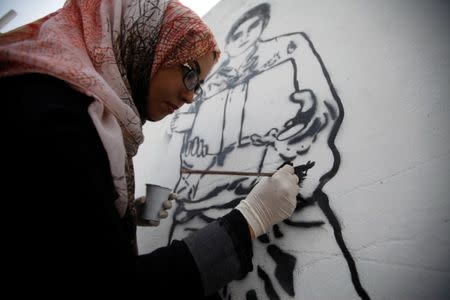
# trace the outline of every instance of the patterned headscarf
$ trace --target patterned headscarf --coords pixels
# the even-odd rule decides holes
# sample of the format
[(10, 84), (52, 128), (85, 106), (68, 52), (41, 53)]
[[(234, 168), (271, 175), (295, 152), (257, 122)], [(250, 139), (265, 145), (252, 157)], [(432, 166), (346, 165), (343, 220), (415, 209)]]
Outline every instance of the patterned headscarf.
[(35, 22), (0, 36), (0, 77), (31, 73), (41, 73), (50, 75), (65, 81), (75, 89), (93, 98), (88, 111), (107, 152), (115, 186), (119, 196), (115, 203), (120, 216), (124, 217), (129, 201), (134, 200), (134, 179), (132, 158), (137, 152), (138, 146), (143, 142), (142, 127), (150, 79), (160, 69), (201, 57), (210, 52), (216, 52), (216, 59), (220, 53), (210, 29), (195, 13), (175, 0), (68, 0), (63, 8)]

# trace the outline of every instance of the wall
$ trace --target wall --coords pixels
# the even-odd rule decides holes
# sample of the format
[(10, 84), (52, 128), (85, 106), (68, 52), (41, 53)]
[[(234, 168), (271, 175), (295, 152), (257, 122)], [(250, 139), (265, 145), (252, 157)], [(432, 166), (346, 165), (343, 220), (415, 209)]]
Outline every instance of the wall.
[[(449, 6), (448, 1), (254, 1), (229, 0), (221, 2), (205, 16), (223, 50), (221, 60), (204, 86), (204, 94), (196, 103), (159, 122), (145, 124), (146, 141), (135, 158), (136, 196), (144, 195), (145, 183), (168, 185), (179, 193), (180, 201), (158, 228), (139, 228), (139, 249), (142, 254), (167, 244), (170, 239), (180, 238), (227, 212), (245, 195), (255, 182), (255, 177), (179, 176), (180, 164), (197, 169), (263, 171), (273, 171), (286, 159), (310, 167), (303, 183), (296, 213), (289, 221), (280, 224), (254, 243), (254, 271), (241, 281), (231, 283), (222, 295), (227, 299), (448, 299), (450, 295), (449, 182), (450, 173)], [(226, 38), (233, 25), (248, 11), (263, 3), (268, 3), (270, 18), (256, 17), (241, 25), (227, 44)], [(265, 16), (264, 9), (256, 15)]]

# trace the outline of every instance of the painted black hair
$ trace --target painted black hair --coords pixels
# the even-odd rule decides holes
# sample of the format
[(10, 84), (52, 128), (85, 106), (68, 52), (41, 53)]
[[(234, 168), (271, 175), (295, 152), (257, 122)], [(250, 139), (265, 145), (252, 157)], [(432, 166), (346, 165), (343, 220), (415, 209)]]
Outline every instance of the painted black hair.
[(230, 43), (229, 42), (232, 36), (239, 26), (249, 19), (253, 18), (254, 17), (258, 17), (262, 19), (263, 23), (263, 30), (264, 30), (268, 23), (270, 19), (270, 6), (268, 3), (264, 3), (257, 6), (256, 6), (245, 13), (234, 23), (229, 32), (226, 38), (226, 43)]

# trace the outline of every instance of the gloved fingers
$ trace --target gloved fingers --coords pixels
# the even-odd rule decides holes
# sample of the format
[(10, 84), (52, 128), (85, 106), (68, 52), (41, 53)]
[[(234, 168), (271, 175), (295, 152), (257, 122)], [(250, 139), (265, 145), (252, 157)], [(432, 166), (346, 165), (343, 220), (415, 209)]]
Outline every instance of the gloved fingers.
[(172, 193), (169, 194), (169, 196), (168, 200), (176, 200), (178, 196), (177, 193), (172, 192)]
[(169, 200), (165, 200), (162, 205), (163, 209), (168, 209), (172, 208), (172, 202)]
[(290, 195), (294, 196), (298, 194), (300, 190), (300, 188), (298, 184), (299, 180), (299, 179), (295, 174), (291, 175), (290, 174), (286, 174), (286, 176), (281, 180), (286, 181), (284, 182), (288, 184), (288, 188), (287, 186)]
[(300, 180), (300, 179), (296, 174), (292, 175), (294, 176), (296, 185), (298, 185), (298, 184)]
[(285, 176), (287, 180), (289, 180), (292, 184), (297, 185), (298, 185), (299, 179), (297, 175), (295, 174), (286, 174), (286, 176)]
[[(285, 161), (276, 169), (278, 170), (282, 168), (282, 167), (286, 165), (290, 165), (293, 166), (293, 163), (290, 161)], [(278, 132), (273, 133), (276, 135), (277, 133)], [(286, 123), (286, 124), (290, 122), (289, 121), (287, 122)]]
[(300, 190), (299, 182), (299, 178), (296, 176), (295, 175), (294, 184), (295, 186), (294, 191), (295, 189), (295, 194), (298, 194)]
[(277, 171), (277, 173), (281, 173), (284, 172), (282, 173), (294, 174), (294, 167), (290, 165), (287, 164), (285, 165)]
[(293, 189), (292, 192), (292, 197), (293, 195), (292, 201), (293, 203), (297, 203), (297, 201), (296, 197), (300, 192), (301, 189), (300, 188), (297, 184)]
[(290, 165), (284, 165), (283, 167), (278, 170), (275, 174), (284, 180), (287, 180), (293, 184), (296, 185), (298, 184), (299, 180), (298, 176), (295, 173), (295, 172), (294, 168)]
[(297, 186), (299, 182), (299, 177), (295, 174), (293, 174), (292, 177), (294, 180), (295, 185)]

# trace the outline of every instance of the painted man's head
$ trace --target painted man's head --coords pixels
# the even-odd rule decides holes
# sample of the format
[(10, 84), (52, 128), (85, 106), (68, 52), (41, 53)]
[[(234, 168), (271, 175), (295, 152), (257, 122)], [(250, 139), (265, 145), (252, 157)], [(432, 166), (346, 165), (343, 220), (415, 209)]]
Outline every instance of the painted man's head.
[(231, 57), (238, 56), (256, 43), (264, 29), (266, 28), (270, 18), (270, 4), (264, 3), (253, 8), (240, 17), (231, 28), (227, 36), (225, 50)]

